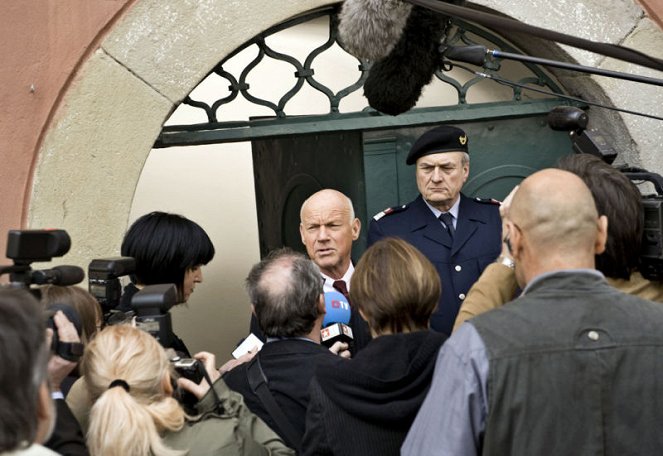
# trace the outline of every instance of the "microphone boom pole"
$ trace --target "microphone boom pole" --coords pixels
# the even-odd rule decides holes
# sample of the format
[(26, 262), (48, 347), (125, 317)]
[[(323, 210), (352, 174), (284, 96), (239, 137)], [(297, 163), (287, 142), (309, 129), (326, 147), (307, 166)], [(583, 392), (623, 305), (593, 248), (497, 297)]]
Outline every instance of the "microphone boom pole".
[(487, 49), (487, 54), (497, 58), (506, 59), (553, 67), (585, 73), (632, 81), (642, 83), (659, 86), (663, 86), (663, 79), (660, 79), (614, 71), (564, 62), (551, 60), (535, 57)]
[(456, 60), (476, 65), (481, 66), (485, 63), (485, 58), (489, 55), (495, 58), (511, 60), (564, 69), (579, 72), (592, 74), (642, 83), (659, 86), (663, 86), (663, 79), (654, 78), (615, 71), (586, 66), (536, 57), (488, 49), (484, 46), (480, 45), (473, 45), (469, 46), (443, 46), (442, 55), (451, 60)]

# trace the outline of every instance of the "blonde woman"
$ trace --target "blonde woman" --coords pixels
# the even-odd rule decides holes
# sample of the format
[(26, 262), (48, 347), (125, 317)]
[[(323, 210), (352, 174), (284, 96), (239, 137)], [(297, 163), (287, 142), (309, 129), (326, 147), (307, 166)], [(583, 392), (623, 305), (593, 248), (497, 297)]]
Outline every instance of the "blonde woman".
[(240, 395), (229, 390), (214, 367), (214, 356), (208, 353), (198, 354), (214, 384), (213, 390), (206, 386), (205, 379), (199, 386), (185, 379), (178, 379), (178, 385), (189, 390), (199, 398), (198, 417), (187, 416), (178, 401), (173, 397), (172, 374), (170, 363), (164, 350), (152, 336), (128, 325), (110, 326), (99, 333), (87, 347), (82, 364), (85, 384), (94, 404), (91, 409), (87, 437), (90, 454), (108, 456), (119, 455), (178, 455), (223, 454), (231, 455), (294, 454), (276, 434), (246, 408)]

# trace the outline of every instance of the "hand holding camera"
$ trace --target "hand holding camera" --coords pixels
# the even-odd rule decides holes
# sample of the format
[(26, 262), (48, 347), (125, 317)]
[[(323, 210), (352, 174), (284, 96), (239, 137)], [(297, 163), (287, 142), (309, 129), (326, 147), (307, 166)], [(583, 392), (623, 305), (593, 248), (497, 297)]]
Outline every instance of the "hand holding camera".
[[(209, 390), (211, 386), (220, 376), (215, 366), (215, 355), (208, 352), (200, 352), (195, 354), (193, 359), (189, 358), (180, 359), (174, 361), (175, 370), (182, 376), (177, 379), (177, 384), (180, 388), (193, 394), (198, 400), (202, 399)], [(209, 377), (209, 382), (205, 379)]]
[[(60, 309), (52, 317), (54, 328), (47, 328), (47, 338), (48, 344), (52, 347), (53, 342), (57, 340), (56, 346), (62, 346), (79, 347), (82, 355), (82, 345), (77, 331), (74, 325), (65, 315)], [(71, 356), (64, 357), (60, 355), (56, 348), (49, 360), (48, 367), (49, 380), (52, 387), (53, 391), (59, 391), (62, 381), (68, 376), (78, 363), (78, 359)]]

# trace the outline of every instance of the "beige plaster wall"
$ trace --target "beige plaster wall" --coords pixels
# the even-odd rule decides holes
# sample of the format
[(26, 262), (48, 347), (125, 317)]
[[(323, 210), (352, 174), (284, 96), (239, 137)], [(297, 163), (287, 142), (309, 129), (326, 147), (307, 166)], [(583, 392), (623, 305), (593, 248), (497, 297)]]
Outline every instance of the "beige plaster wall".
[[(161, 126), (172, 110), (223, 56), (264, 29), (287, 18), (331, 2), (318, 0), (268, 2), (253, 0), (231, 1), (170, 1), (144, 0), (137, 3), (112, 30), (95, 53), (84, 65), (66, 96), (40, 151), (30, 207), (29, 227), (54, 226), (67, 229), (73, 240), (72, 251), (61, 261), (86, 267), (91, 258), (119, 254), (120, 241), (129, 221), (129, 212), (140, 173)], [(248, 246), (242, 264), (213, 263), (210, 268), (221, 267), (234, 284), (233, 291), (221, 296), (205, 296), (203, 287), (192, 298), (189, 309), (178, 309), (175, 313), (175, 329), (189, 342), (193, 350), (208, 349), (224, 357), (247, 327), (248, 312), (240, 280), (258, 256), (256, 246)], [(221, 211), (228, 207), (220, 196), (204, 195), (208, 211)], [(161, 177), (175, 188), (186, 170), (178, 169)], [(252, 189), (252, 181), (232, 172), (226, 177)], [(227, 261), (239, 257), (219, 249), (219, 257)], [(231, 226), (234, 207), (229, 207), (227, 223)], [(254, 228), (233, 225), (233, 229), (249, 232)], [(230, 241), (241, 247), (241, 242), (229, 237)], [(185, 210), (183, 215), (199, 218)]]
[(86, 0), (26, 0), (1, 2), (0, 11), (0, 195), (0, 264), (10, 263), (4, 257), (7, 230), (22, 228), (27, 213), (33, 166), (43, 134), (58, 103), (60, 96), (64, 92), (80, 61), (87, 56), (109, 24), (129, 6), (132, 0), (121, 0), (98, 2)]
[[(259, 32), (294, 15), (333, 2), (320, 0), (282, 0), (278, 2), (251, 0), (137, 0), (135, 5), (112, 30), (98, 49), (83, 66), (67, 92), (40, 149), (29, 214), (29, 226), (59, 226), (69, 229), (75, 245), (66, 261), (86, 266), (91, 258), (118, 253), (119, 242), (130, 218), (130, 211), (139, 175), (161, 126), (171, 111), (222, 57)], [(641, 10), (629, 0), (558, 2), (560, 7), (536, 0), (527, 8), (515, 7), (513, 1), (487, 0), (475, 2), (529, 23), (614, 43), (631, 42), (642, 46), (646, 40), (660, 40), (661, 29), (649, 28)], [(190, 308), (176, 313), (176, 328), (189, 341), (187, 334), (195, 336), (191, 349), (208, 348), (223, 356), (246, 327), (246, 310), (242, 291), (236, 287), (229, 296), (204, 296), (204, 283), (192, 300)], [(604, 85), (605, 96), (619, 105), (651, 101), (651, 108), (661, 115), (660, 94), (642, 89), (634, 94), (618, 82), (613, 86)], [(654, 160), (656, 144), (647, 141), (650, 125), (623, 119), (634, 140), (634, 157), (644, 157), (654, 170), (663, 171), (661, 165)], [(246, 264), (231, 263), (237, 257), (227, 251), (231, 264), (210, 265), (210, 271), (218, 267), (234, 281), (246, 274)], [(577, 60), (586, 64), (611, 64), (586, 53), (569, 51)], [(184, 170), (177, 168), (161, 177), (176, 188)], [(217, 178), (234, 179), (244, 186), (247, 173), (245, 166), (241, 171)], [(247, 246), (245, 253), (249, 264), (257, 258), (257, 246)], [(234, 211), (219, 200), (217, 205), (207, 205), (209, 211)], [(203, 213), (189, 210), (184, 204), (182, 212), (195, 220)], [(216, 203), (215, 195), (204, 195)]]

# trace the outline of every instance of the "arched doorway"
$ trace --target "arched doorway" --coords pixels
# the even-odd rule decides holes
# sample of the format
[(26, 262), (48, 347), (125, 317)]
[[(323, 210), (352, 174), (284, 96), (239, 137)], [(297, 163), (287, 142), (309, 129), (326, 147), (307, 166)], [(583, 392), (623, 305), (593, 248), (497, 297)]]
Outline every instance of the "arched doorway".
[[(463, 68), (438, 71), (414, 110), (395, 117), (383, 115), (369, 108), (361, 93), (371, 64), (354, 58), (343, 49), (337, 35), (337, 6), (330, 6), (306, 13), (270, 28), (240, 46), (217, 64), (212, 71), (185, 99), (168, 121), (156, 143), (155, 158), (162, 148), (241, 143), (245, 149), (250, 140), (261, 256), (283, 245), (302, 250), (298, 229), (298, 211), (303, 200), (316, 190), (325, 187), (338, 188), (353, 199), (356, 212), (366, 227), (371, 216), (386, 207), (410, 201), (417, 194), (413, 171), (404, 164), (406, 154), (413, 140), (433, 124), (454, 123), (466, 129), (470, 135), (472, 156), (471, 176), (465, 190), (468, 195), (502, 198), (524, 177), (537, 169), (552, 165), (560, 156), (571, 152), (567, 134), (548, 129), (544, 117), (551, 108), (567, 101), (482, 79)], [(563, 90), (553, 78), (537, 66), (493, 61), (481, 70), (515, 82), (558, 93)], [(447, 36), (448, 44), (483, 44), (512, 52), (520, 51), (510, 43), (493, 32), (462, 21), (455, 21)], [(364, 247), (363, 238), (355, 245), (354, 257), (358, 258)], [(228, 153), (246, 156), (249, 152), (231, 147)]]

